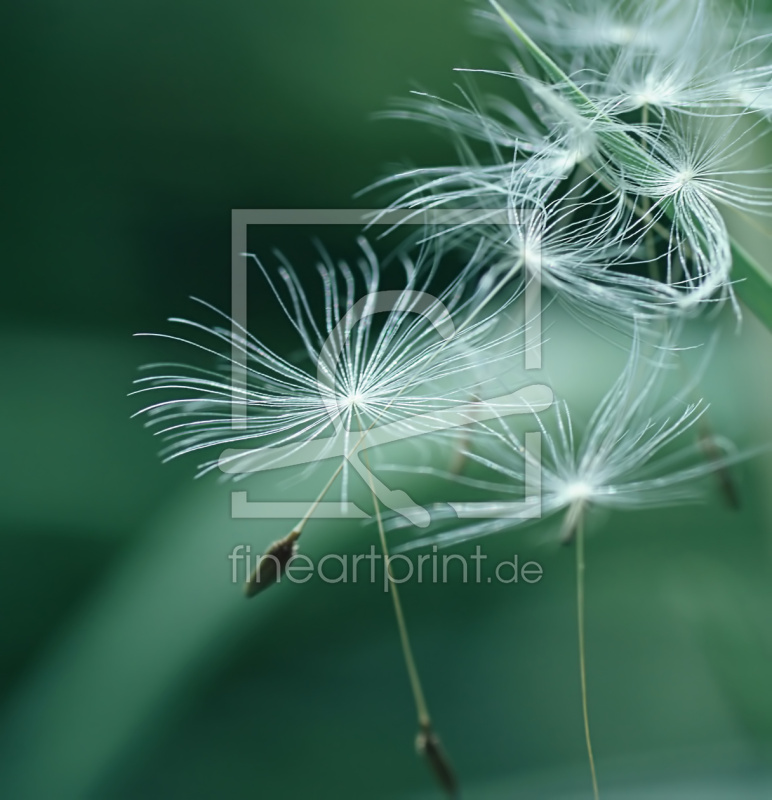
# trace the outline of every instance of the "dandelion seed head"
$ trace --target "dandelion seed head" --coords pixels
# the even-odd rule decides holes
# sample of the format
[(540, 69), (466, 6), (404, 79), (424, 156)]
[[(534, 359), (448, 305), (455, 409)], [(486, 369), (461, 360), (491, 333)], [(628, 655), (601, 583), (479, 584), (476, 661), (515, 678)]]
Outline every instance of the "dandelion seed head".
[(583, 480), (574, 480), (566, 485), (564, 491), (566, 504), (570, 504), (579, 501), (584, 501), (593, 497), (595, 490), (591, 484)]
[(689, 184), (693, 182), (697, 178), (697, 174), (695, 170), (691, 168), (686, 168), (676, 172), (673, 178), (673, 191), (677, 191), (682, 189)]
[[(625, 368), (599, 402), (587, 423), (579, 428), (565, 401), (554, 405), (552, 421), (534, 416), (541, 433), (539, 470), (541, 483), (541, 517), (564, 513), (573, 525), (584, 512), (597, 507), (627, 511), (698, 500), (698, 481), (729, 461), (706, 461), (694, 438), (687, 435), (706, 410), (704, 401), (688, 402), (683, 398), (694, 389), (688, 385), (681, 393), (668, 397), (661, 386), (675, 353), (672, 333), (652, 346), (653, 350), (643, 358), (641, 338), (635, 334)], [(456, 502), (454, 511), (463, 518), (445, 531), (415, 540), (407, 548), (432, 543), (452, 543), (517, 527), (527, 520), (511, 516), (510, 498), (520, 497), (530, 456), (518, 435), (503, 420), (500, 426), (484, 426), (467, 457), (485, 472), (471, 480), (452, 475), (452, 480), (473, 486), (492, 498), (486, 505), (485, 519), (475, 521), (469, 505)], [(435, 520), (452, 519), (448, 512), (441, 508), (435, 509)], [(502, 517), (496, 517), (497, 504)]]
[(633, 107), (641, 108), (645, 107), (662, 108), (671, 106), (676, 104), (681, 96), (682, 87), (679, 87), (673, 76), (672, 72), (659, 73), (655, 71), (647, 71), (642, 78), (632, 83), (628, 90)]
[(609, 25), (608, 24), (606, 38), (609, 43), (621, 46), (627, 45), (635, 41), (640, 34), (640, 31), (631, 25), (617, 22)]
[(345, 404), (350, 409), (358, 409), (363, 408), (366, 404), (366, 397), (361, 391), (355, 391), (345, 397)]
[[(302, 281), (289, 264), (282, 262), (278, 282), (259, 260), (252, 260), (305, 352), (304, 360), (288, 360), (225, 314), (202, 302), (207, 311), (228, 325), (208, 325), (194, 320), (174, 319), (188, 335), (160, 334), (213, 359), (213, 368), (201, 368), (183, 363), (150, 366), (137, 381), (138, 393), (154, 392), (160, 399), (139, 411), (166, 441), (166, 459), (219, 447), (220, 457), (200, 463), (199, 475), (226, 466), (228, 475), (238, 480), (258, 468), (289, 461), (309, 443), (318, 443), (319, 453), (337, 447), (348, 453), (360, 433), (376, 424), (411, 427), (420, 420), (467, 403), (484, 381), (479, 374), (488, 362), (504, 361), (523, 347), (519, 331), (491, 334), (491, 315), (472, 305), (473, 291), (467, 290), (464, 273), (438, 283), (437, 296), (424, 291), (438, 281), (436, 261), (425, 267), (403, 259), (403, 289), (380, 292), (380, 267), (374, 253), (364, 239), (359, 241), (365, 257), (359, 263), (359, 274), (344, 263), (335, 264), (326, 256), (317, 270), (322, 283)], [(234, 352), (244, 361), (242, 378), (227, 377), (235, 365)], [(348, 483), (348, 462), (344, 462), (341, 478), (345, 497)], [(244, 417), (234, 417), (234, 402), (242, 405)], [(315, 457), (307, 470), (323, 462)], [(461, 326), (455, 327), (451, 314), (456, 314)], [(462, 322), (475, 314), (467, 326)]]
[(521, 256), (525, 267), (531, 274), (537, 274), (541, 273), (544, 255), (541, 238), (536, 233), (532, 233), (524, 238), (521, 248)]
[[(517, 55), (496, 76), (510, 80), (525, 95), (531, 115), (516, 110), (504, 82), (499, 98), (468, 93), (469, 109), (428, 98), (422, 117), (438, 123), (458, 141), (462, 164), (409, 172), (413, 186), (391, 208), (411, 210), (411, 220), (426, 211), (468, 209), (477, 214), (480, 225), (433, 227), (429, 239), (439, 247), (467, 247), (478, 258), (480, 289), (497, 288), (514, 252), (521, 268), (516, 278), (519, 282), (536, 273), (566, 306), (629, 329), (633, 317), (654, 318), (699, 310), (707, 303), (734, 301), (731, 276), (732, 257), (723, 210), (729, 208), (760, 213), (772, 213), (772, 190), (760, 184), (768, 169), (741, 164), (763, 131), (743, 123), (747, 108), (737, 107), (738, 87), (759, 99), (772, 82), (772, 68), (763, 60), (768, 37), (748, 34), (744, 12), (724, 23), (710, 0), (670, 0), (636, 3), (583, 0), (566, 8), (548, 0), (533, 4), (522, 25), (565, 71), (566, 79), (535, 77)], [(504, 210), (534, 209), (545, 221), (539, 246), (513, 229), (503, 232), (486, 223)], [(469, 144), (473, 140), (490, 146), (489, 161)], [(491, 12), (490, 22), (506, 30), (500, 18)]]

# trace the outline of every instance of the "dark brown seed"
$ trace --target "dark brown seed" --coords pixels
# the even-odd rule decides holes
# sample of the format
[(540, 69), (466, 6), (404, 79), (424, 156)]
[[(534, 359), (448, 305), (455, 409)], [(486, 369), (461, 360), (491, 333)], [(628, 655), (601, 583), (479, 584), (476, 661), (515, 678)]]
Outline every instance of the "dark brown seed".
[(439, 737), (434, 732), (430, 723), (422, 724), (416, 739), (416, 750), (426, 761), (433, 772), (438, 782), (451, 798), (458, 798), (458, 785), (456, 777), (448, 758), (442, 747)]
[(297, 550), (296, 542), (301, 532), (295, 529), (282, 539), (275, 542), (269, 547), (261, 557), (256, 567), (245, 584), (244, 590), (247, 597), (253, 597), (275, 583), (281, 576), (288, 562)]

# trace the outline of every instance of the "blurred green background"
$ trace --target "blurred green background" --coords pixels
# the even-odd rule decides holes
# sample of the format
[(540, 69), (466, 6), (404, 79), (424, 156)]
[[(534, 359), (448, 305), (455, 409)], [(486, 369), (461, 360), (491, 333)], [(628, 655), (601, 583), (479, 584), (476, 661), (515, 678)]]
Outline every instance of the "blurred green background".
[[(190, 314), (189, 294), (228, 308), (231, 208), (358, 207), (384, 198), (354, 199), (353, 194), (399, 164), (435, 164), (453, 159), (451, 146), (428, 129), (371, 118), (415, 87), (456, 98), (454, 66), (497, 66), (495, 47), (469, 34), (469, 8), (462, 0), (294, 2), (41, 3), (4, 8), (5, 85), (3, 251), (0, 340), (4, 369), (0, 429), (6, 454), (0, 493), (0, 796), (9, 800), (264, 797), (439, 797), (427, 769), (413, 754), (414, 717), (388, 598), (377, 585), (285, 585), (248, 604), (232, 581), (227, 555), (236, 543), (250, 542), (255, 552), (282, 533), (284, 524), (230, 520), (229, 489), (209, 479), (193, 482), (193, 460), (161, 465), (154, 438), (131, 416), (140, 401), (126, 396), (139, 364), (160, 358), (157, 341), (131, 338), (136, 331), (164, 330), (166, 315)], [(743, 509), (732, 513), (709, 486), (707, 505), (603, 519), (588, 546), (588, 655), (590, 711), (604, 797), (771, 797), (772, 462), (765, 456), (736, 468)], [(542, 529), (485, 542), (490, 558), (537, 557), (546, 574), (538, 586), (405, 585), (404, 601), (431, 707), (468, 797), (581, 797), (589, 794), (579, 695), (572, 553), (540, 544)], [(737, 338), (728, 324), (705, 382), (713, 425), (743, 447), (771, 440), (772, 337), (750, 318)], [(548, 344), (547, 361), (588, 407), (619, 365), (584, 332), (575, 330), (560, 346)], [(320, 524), (307, 552), (367, 552), (374, 532)], [(297, 258), (307, 247), (306, 232), (279, 228), (257, 242)], [(335, 254), (352, 252), (352, 230), (329, 228), (324, 241)], [(275, 308), (263, 295), (259, 321), (269, 327)], [(256, 496), (276, 489), (263, 477), (249, 488)]]

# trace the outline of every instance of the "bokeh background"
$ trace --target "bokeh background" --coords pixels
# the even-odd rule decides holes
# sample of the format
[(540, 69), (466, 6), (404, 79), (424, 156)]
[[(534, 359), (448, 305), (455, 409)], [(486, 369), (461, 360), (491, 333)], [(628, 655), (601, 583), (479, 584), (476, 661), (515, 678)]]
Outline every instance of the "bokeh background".
[[(497, 66), (496, 47), (470, 34), (468, 5), (460, 0), (269, 2), (40, 2), (4, 8), (3, 287), (0, 293), (0, 438), (5, 453), (0, 498), (0, 796), (9, 800), (264, 797), (439, 797), (427, 769), (411, 752), (415, 723), (389, 599), (377, 585), (280, 586), (251, 603), (232, 582), (227, 555), (236, 543), (250, 542), (256, 552), (283, 532), (281, 524), (230, 520), (229, 489), (211, 480), (193, 481), (194, 461), (160, 464), (157, 441), (131, 416), (141, 401), (127, 396), (139, 365), (159, 358), (159, 343), (131, 334), (164, 329), (166, 316), (190, 314), (189, 294), (228, 308), (231, 208), (359, 207), (353, 194), (399, 165), (443, 163), (454, 157), (450, 144), (421, 126), (372, 118), (415, 87), (458, 99), (456, 66)], [(772, 461), (764, 454), (735, 469), (743, 506), (732, 512), (709, 483), (704, 505), (600, 519), (588, 546), (588, 655), (590, 710), (604, 797), (772, 797), (772, 524)], [(537, 529), (485, 542), (490, 558), (536, 557), (546, 573), (538, 586), (405, 585), (404, 601), (431, 707), (468, 797), (588, 797), (576, 646), (573, 553), (546, 544)], [(772, 441), (772, 336), (748, 317), (739, 336), (726, 323), (703, 389), (712, 403), (711, 424), (744, 448)], [(548, 345), (547, 362), (586, 410), (613, 378), (620, 356), (574, 328)], [(368, 551), (374, 531), (322, 525), (307, 545), (310, 553)], [(262, 231), (256, 248), (279, 247), (303, 269), (307, 230)], [(353, 252), (352, 230), (328, 228), (324, 242), (335, 254)], [(256, 296), (257, 320), (269, 329), (277, 310), (264, 294)], [(262, 477), (249, 491), (276, 492)], [(556, 332), (573, 324), (556, 315)], [(769, 253), (762, 237), (749, 245)]]

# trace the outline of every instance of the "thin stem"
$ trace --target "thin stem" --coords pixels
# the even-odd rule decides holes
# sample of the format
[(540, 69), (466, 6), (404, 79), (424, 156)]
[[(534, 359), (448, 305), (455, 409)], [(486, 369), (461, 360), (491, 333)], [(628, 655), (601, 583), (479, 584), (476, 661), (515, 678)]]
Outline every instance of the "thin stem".
[[(391, 594), (403, 655), (415, 705), (419, 729), (415, 746), (433, 771), (437, 780), (452, 799), (458, 796), (458, 785), (455, 773), (439, 739), (435, 734), (412, 649), (397, 584), (394, 580), (381, 512), (367, 450), (363, 448), (362, 455), (372, 496), (382, 551), (389, 581), (388, 586)], [(300, 521), (285, 538), (273, 544), (266, 553), (271, 559), (261, 559), (246, 584), (246, 595), (251, 597), (277, 580), (286, 562), (295, 551), (296, 543), (305, 526), (343, 468), (344, 458)], [(366, 436), (359, 409), (354, 407), (362, 436), (347, 457), (351, 457)]]
[[(649, 276), (654, 280), (658, 280), (658, 273), (656, 259), (656, 251), (652, 227), (650, 227), (646, 230), (645, 237), (645, 242), (646, 254), (649, 261)], [(649, 196), (643, 196), (641, 200), (641, 206), (644, 220), (648, 219), (651, 204)], [(641, 123), (644, 129), (648, 127), (649, 119), (649, 108), (648, 104), (644, 103), (641, 114)], [(641, 146), (646, 152), (648, 149), (645, 138)]]
[[(367, 451), (365, 448), (362, 454), (367, 469), (382, 550), (389, 580), (389, 585), (405, 663), (414, 700), (419, 728), (416, 740), (416, 747), (434, 773), (436, 779), (451, 798), (458, 797), (458, 782), (450, 761), (433, 729), (432, 723), (412, 649), (397, 584), (393, 580), (390, 557), (380, 510), (380, 506), (375, 490), (372, 472)], [(355, 410), (361, 431), (363, 426), (358, 409)]]
[(316, 498), (311, 504), (300, 522), (296, 525), (294, 530), (300, 534), (304, 527), (331, 487), (333, 483), (343, 469), (346, 462), (347, 458), (351, 456), (356, 448), (353, 449), (344, 460), (342, 460)]
[(424, 728), (431, 727), (431, 720), (417, 667), (415, 661), (404, 616), (397, 584), (392, 581), (393, 576), (390, 559), (380, 512), (377, 499), (373, 493), (378, 524), (379, 536), (390, 581), (390, 593), (392, 597), (394, 610), (397, 623), (405, 662), (414, 698), (419, 725)]
[[(381, 547), (389, 579), (389, 585), (405, 663), (415, 703), (419, 726), (426, 728), (431, 727), (431, 720), (417, 667), (415, 662), (397, 585), (393, 580), (390, 556), (386, 539), (379, 502), (376, 494), (367, 449), (362, 449), (362, 456), (368, 472), (369, 479)], [(357, 416), (361, 428), (363, 427), (358, 409)]]
[(584, 514), (580, 511), (576, 533), (576, 566), (578, 633), (582, 706), (585, 736), (593, 786), (593, 795), (595, 800), (599, 799), (598, 785), (592, 748), (589, 724), (588, 705), (586, 679), (586, 672), (584, 610), (584, 576), (585, 570), (584, 547)]

